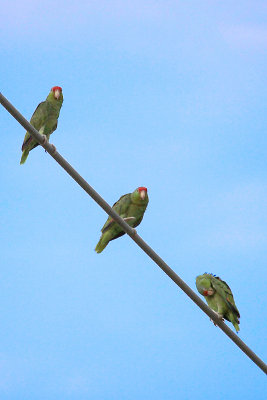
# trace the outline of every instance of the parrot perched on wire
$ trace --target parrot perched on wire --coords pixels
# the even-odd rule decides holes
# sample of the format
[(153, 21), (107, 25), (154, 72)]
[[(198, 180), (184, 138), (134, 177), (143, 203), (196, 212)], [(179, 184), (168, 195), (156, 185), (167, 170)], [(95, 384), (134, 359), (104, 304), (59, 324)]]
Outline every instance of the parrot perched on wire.
[(238, 310), (235, 304), (234, 298), (231, 290), (227, 283), (216, 276), (212, 274), (205, 273), (196, 277), (196, 286), (199, 293), (204, 296), (210, 308), (215, 311), (223, 321), (224, 318), (232, 323), (237, 333), (240, 330), (239, 325), (239, 321), (240, 315)]
[[(49, 140), (50, 135), (56, 130), (57, 126), (58, 119), (63, 100), (62, 88), (58, 86), (54, 86), (51, 90), (45, 101), (41, 102), (37, 107), (32, 116), (30, 122), (39, 133), (45, 135), (46, 139)], [(21, 159), (20, 164), (24, 164), (27, 158), (30, 151), (40, 144), (31, 136), (29, 132), (26, 132), (24, 140), (22, 146), (22, 155)]]
[[(147, 188), (143, 187), (139, 187), (132, 193), (126, 194), (121, 197), (112, 207), (130, 226), (134, 228), (140, 224), (142, 220), (149, 201), (147, 193)], [(110, 241), (115, 239), (125, 234), (122, 228), (109, 216), (101, 231), (102, 235), (95, 249), (96, 253), (101, 253)]]

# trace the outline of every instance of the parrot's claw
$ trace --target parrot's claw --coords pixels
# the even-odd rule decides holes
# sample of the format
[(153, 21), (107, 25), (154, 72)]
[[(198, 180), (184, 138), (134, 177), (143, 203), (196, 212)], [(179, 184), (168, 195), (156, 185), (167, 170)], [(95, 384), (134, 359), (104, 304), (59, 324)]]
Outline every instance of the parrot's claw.
[[(224, 322), (224, 319), (222, 315), (216, 312), (215, 313), (222, 322)], [(217, 325), (210, 317), (210, 321), (213, 322), (213, 323), (216, 327)]]
[[(44, 145), (48, 143), (48, 140), (46, 135), (41, 135), (43, 136), (42, 141), (42, 143), (40, 144)], [(46, 148), (45, 151), (46, 152), (47, 152)]]
[(210, 318), (210, 320), (214, 325), (215, 326), (217, 327), (216, 323), (211, 319), (213, 318)]
[(42, 145), (46, 144), (48, 141), (46, 135), (41, 135), (43, 136), (42, 141)]
[(216, 313), (219, 319), (224, 322), (224, 319), (222, 314), (218, 313)]
[(123, 220), (127, 222), (128, 221), (137, 219), (134, 217), (126, 217), (122, 219), (125, 219)]
[(134, 236), (138, 234), (137, 233), (136, 228), (135, 230), (133, 227), (132, 232)]

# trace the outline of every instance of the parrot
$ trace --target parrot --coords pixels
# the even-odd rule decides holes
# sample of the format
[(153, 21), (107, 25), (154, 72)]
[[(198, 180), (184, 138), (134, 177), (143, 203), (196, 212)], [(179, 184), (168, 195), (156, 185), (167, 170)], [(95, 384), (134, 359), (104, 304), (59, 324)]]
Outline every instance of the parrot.
[(224, 320), (224, 318), (232, 323), (237, 333), (241, 329), (239, 328), (240, 320), (239, 322), (240, 314), (236, 306), (232, 292), (230, 288), (225, 281), (224, 281), (217, 276), (209, 273), (205, 273), (196, 277), (196, 286), (199, 293), (205, 297), (207, 303), (212, 310), (214, 310), (221, 319)]
[[(112, 209), (118, 213), (130, 226), (134, 228), (140, 224), (142, 220), (149, 201), (146, 187), (138, 187), (134, 192), (121, 196), (119, 200), (112, 206)], [(117, 239), (119, 237), (123, 236), (125, 233), (121, 227), (110, 217), (109, 217), (101, 230), (102, 234), (100, 239), (95, 249), (96, 253), (101, 253), (111, 240)]]
[[(45, 135), (46, 140), (49, 140), (50, 135), (55, 131), (57, 127), (57, 123), (59, 115), (63, 100), (62, 88), (58, 86), (54, 86), (51, 90), (45, 101), (41, 102), (37, 107), (32, 116), (30, 122), (39, 133)], [(30, 151), (40, 144), (33, 138), (29, 132), (26, 132), (24, 140), (22, 146), (22, 155), (21, 159), (20, 164), (24, 164), (27, 158)]]

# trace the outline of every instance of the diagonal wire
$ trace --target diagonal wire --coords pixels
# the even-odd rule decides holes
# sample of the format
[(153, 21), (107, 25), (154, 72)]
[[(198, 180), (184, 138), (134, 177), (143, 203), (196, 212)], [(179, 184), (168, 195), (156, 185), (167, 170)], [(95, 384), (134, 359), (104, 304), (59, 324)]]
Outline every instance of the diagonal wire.
[(98, 204), (109, 215), (119, 224), (122, 228), (151, 259), (185, 292), (198, 307), (211, 318), (216, 325), (254, 362), (261, 370), (267, 374), (267, 365), (231, 330), (201, 299), (164, 261), (136, 232), (136, 231), (127, 224), (109, 205), (85, 180), (56, 150), (54, 146), (48, 142), (44, 142), (44, 136), (39, 133), (19, 112), (0, 92), (0, 102), (7, 111), (37, 140), (58, 163)]

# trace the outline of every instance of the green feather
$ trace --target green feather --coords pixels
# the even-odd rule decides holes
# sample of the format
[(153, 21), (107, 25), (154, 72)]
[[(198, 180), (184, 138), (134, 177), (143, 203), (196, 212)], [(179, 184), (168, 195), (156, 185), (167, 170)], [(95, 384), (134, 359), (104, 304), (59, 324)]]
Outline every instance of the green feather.
[[(46, 135), (48, 141), (51, 134), (55, 131), (57, 127), (57, 123), (60, 111), (63, 101), (63, 96), (61, 91), (59, 99), (55, 99), (53, 90), (51, 90), (45, 101), (40, 103), (37, 107), (32, 116), (30, 122), (39, 133)], [(40, 144), (31, 136), (29, 132), (26, 132), (24, 140), (22, 146), (22, 151), (23, 153), (21, 159), (20, 164), (24, 164), (27, 158), (30, 151)]]
[[(137, 189), (132, 193), (124, 195), (114, 204), (112, 208), (133, 228), (139, 225), (143, 218), (149, 200), (147, 194), (144, 199), (141, 199), (138, 189)], [(96, 253), (101, 253), (109, 242), (125, 234), (122, 228), (110, 217), (109, 217), (101, 230), (102, 235), (95, 249)]]
[(239, 325), (239, 321), (240, 315), (235, 303), (233, 295), (231, 290), (227, 283), (214, 275), (205, 273), (196, 277), (196, 287), (200, 294), (204, 296), (210, 308), (227, 320), (231, 322), (235, 328), (237, 332), (240, 330)]
[(29, 154), (29, 150), (27, 149), (23, 151), (21, 159), (20, 164), (24, 164)]

